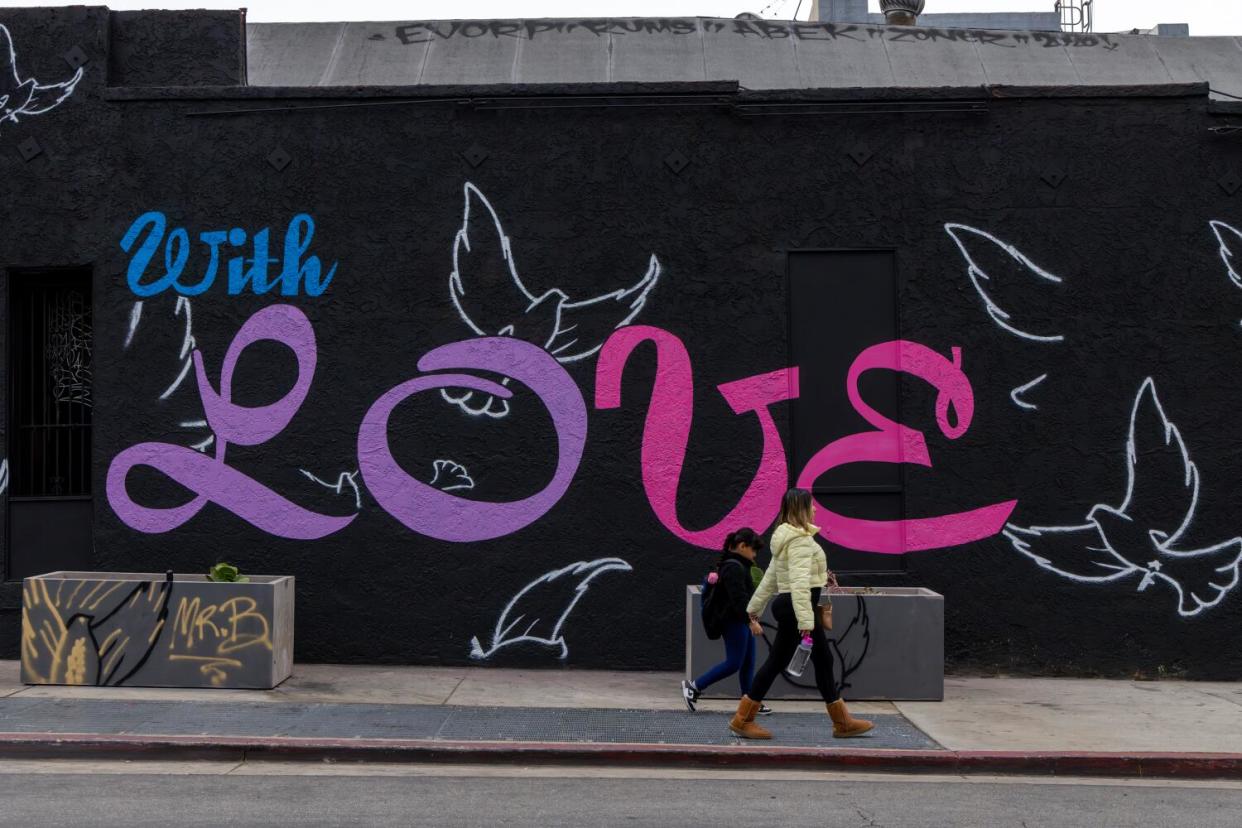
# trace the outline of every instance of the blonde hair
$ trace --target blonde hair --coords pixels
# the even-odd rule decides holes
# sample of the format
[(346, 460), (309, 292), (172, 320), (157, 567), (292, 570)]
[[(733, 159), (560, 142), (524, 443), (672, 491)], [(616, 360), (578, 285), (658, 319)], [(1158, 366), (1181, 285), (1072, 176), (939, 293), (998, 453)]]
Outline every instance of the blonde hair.
[(778, 524), (787, 523), (807, 531), (812, 531), (814, 527), (814, 506), (812, 497), (809, 491), (798, 488), (794, 488), (787, 491), (782, 500)]

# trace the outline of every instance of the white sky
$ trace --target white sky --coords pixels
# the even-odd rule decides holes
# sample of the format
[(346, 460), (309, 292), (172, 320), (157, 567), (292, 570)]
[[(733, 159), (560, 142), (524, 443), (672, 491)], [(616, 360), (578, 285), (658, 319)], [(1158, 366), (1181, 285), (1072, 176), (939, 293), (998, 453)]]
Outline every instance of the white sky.
[[(762, 13), (763, 17), (790, 19), (799, 0), (577, 0), (454, 0), (450, 3), (419, 0), (250, 0), (246, 2), (218, 2), (214, 0), (149, 0), (136, 2), (116, 0), (104, 3), (114, 10), (150, 8), (248, 8), (249, 21), (425, 20), (459, 18), (610, 17), (734, 16), (743, 11)], [(1190, 23), (1192, 35), (1242, 35), (1242, 1), (1228, 0), (1095, 0), (1095, 31), (1104, 32), (1149, 28), (1158, 23)], [(1046, 10), (1054, 7), (1054, 0), (927, 0), (927, 12)], [(0, 0), (0, 6), (35, 6), (58, 5), (44, 0), (31, 2)], [(806, 19), (812, 0), (802, 0), (801, 18)], [(878, 12), (878, 0), (870, 0), (871, 9)]]

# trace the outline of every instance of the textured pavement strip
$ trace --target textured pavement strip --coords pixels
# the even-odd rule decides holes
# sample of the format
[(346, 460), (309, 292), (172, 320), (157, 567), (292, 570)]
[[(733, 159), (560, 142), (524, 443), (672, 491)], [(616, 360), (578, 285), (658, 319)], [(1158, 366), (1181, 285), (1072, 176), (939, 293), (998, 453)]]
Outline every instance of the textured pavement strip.
[[(315, 703), (295, 704), (128, 701), (20, 697), (0, 699), (0, 733), (52, 733), (314, 738), (439, 740), (457, 742), (542, 742), (619, 744), (730, 745), (738, 741), (727, 729), (727, 714), (657, 710), (513, 708), (378, 704)], [(780, 713), (764, 718), (762, 724), (774, 732), (775, 744), (788, 747), (847, 747), (851, 749), (942, 750), (938, 744), (899, 715), (885, 714), (870, 717), (877, 725), (869, 736), (844, 742), (832, 739), (829, 717), (822, 713)]]

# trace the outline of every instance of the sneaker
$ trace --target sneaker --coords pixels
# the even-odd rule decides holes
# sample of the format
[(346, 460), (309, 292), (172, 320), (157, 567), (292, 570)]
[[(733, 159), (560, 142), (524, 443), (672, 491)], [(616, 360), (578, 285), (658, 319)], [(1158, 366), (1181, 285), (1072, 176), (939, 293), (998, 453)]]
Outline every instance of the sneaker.
[(689, 712), (694, 713), (696, 709), (697, 702), (701, 696), (701, 692), (692, 681), (683, 680), (681, 683), (682, 694), (684, 702)]
[(756, 713), (757, 715), (764, 716), (771, 715), (773, 712), (773, 710), (765, 704), (761, 704), (759, 708)]

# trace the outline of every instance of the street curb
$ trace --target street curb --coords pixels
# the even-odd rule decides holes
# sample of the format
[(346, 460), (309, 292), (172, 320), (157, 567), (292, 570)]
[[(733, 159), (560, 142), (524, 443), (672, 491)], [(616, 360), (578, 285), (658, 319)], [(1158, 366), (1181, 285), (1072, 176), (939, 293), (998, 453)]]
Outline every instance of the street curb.
[(496, 742), (384, 739), (358, 739), (57, 733), (0, 733), (0, 760), (21, 758), (293, 760), (327, 762), (399, 762), (549, 765), (608, 765), (658, 767), (715, 767), (960, 774), (1035, 775), (1205, 779), (1242, 779), (1242, 753), (1131, 753), (1063, 751), (972, 751), (797, 747), (774, 745), (695, 745), (619, 743)]

